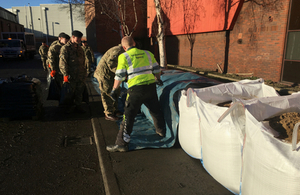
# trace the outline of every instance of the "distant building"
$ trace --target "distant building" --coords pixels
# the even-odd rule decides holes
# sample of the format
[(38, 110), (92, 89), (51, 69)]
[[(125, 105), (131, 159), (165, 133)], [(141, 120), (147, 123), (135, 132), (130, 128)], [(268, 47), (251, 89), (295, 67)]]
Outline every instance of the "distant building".
[(3, 32), (24, 32), (24, 26), (20, 24), (19, 24), (18, 20), (17, 15), (12, 13), (5, 9), (1, 7), (0, 8), (0, 35), (2, 31)]
[[(34, 32), (37, 42), (42, 42), (43, 40), (48, 41), (48, 45), (56, 39), (60, 32), (64, 32), (71, 36), (71, 28), (70, 9), (69, 4), (40, 4), (40, 6), (28, 6), (12, 7), (12, 9), (8, 9), (17, 16), (20, 24), (24, 25), (25, 32)], [(82, 32), (84, 37), (86, 37), (85, 18), (83, 12), (82, 13), (83, 6), (76, 6), (72, 5), (72, 10), (73, 30), (78, 30)]]

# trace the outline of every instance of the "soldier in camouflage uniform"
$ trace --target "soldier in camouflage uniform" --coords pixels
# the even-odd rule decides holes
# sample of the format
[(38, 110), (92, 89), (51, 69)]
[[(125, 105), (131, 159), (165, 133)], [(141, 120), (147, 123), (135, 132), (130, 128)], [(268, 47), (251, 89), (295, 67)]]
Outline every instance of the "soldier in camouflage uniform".
[(43, 41), (41, 46), (39, 48), (39, 54), (40, 54), (43, 67), (44, 71), (47, 71), (47, 66), (46, 62), (47, 58), (48, 46), (47, 46), (45, 41)]
[(48, 58), (47, 63), (51, 72), (50, 75), (53, 77), (55, 77), (55, 80), (60, 87), (62, 86), (63, 82), (63, 76), (59, 68), (59, 56), (61, 47), (66, 44), (69, 40), (70, 39), (69, 35), (68, 35), (64, 33), (60, 33), (58, 39), (51, 44), (48, 53)]
[(82, 41), (82, 47), (84, 51), (86, 59), (86, 63), (87, 75), (90, 75), (91, 71), (91, 64), (94, 63), (95, 59), (94, 58), (94, 54), (90, 46), (89, 47), (87, 41)]
[[(104, 108), (105, 118), (106, 120), (110, 120), (115, 121), (119, 119), (115, 115), (117, 114), (121, 114), (117, 112), (118, 105), (116, 100), (115, 102), (109, 94), (113, 88), (115, 73), (118, 63), (118, 57), (121, 53), (125, 52), (121, 45), (120, 43), (120, 45), (113, 47), (106, 52), (102, 57), (98, 65), (94, 74), (94, 77), (98, 80), (99, 86), (101, 93), (102, 103)], [(116, 93), (120, 94), (120, 90)]]
[[(85, 67), (85, 55), (80, 45), (81, 39), (81, 37), (84, 35), (79, 31), (76, 30), (72, 32), (72, 36), (70, 41), (61, 48), (60, 52), (60, 56), (59, 67), (62, 74), (63, 74), (64, 82), (69, 82), (69, 83), (71, 87), (74, 91), (74, 100), (77, 112), (84, 113), (85, 111), (81, 106), (84, 88), (85, 88), (85, 81), (87, 74)], [(68, 113), (70, 112), (72, 108), (71, 107), (66, 109)]]

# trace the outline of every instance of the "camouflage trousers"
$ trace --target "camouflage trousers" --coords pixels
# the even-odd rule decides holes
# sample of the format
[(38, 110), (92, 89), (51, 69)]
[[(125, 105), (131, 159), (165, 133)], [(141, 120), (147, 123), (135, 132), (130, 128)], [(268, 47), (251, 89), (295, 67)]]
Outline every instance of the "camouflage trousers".
[[(100, 79), (102, 80), (98, 80), (99, 84), (99, 88), (101, 92), (101, 96), (102, 102), (104, 108), (104, 112), (106, 115), (110, 114), (114, 114), (118, 109), (118, 101), (114, 101), (110, 95), (109, 95), (113, 87), (114, 81), (115, 80), (110, 80)], [(120, 88), (118, 88), (116, 92), (118, 93), (116, 93), (119, 97), (120, 93)]]
[(91, 64), (87, 59), (86, 62), (86, 66), (87, 74), (88, 76), (91, 72)]
[(76, 106), (78, 106), (82, 104), (83, 94), (83, 93), (85, 86), (85, 82), (81, 81), (77, 81), (79, 80), (75, 81), (71, 81), (69, 82), (71, 87), (74, 89), (74, 102)]
[(47, 61), (47, 58), (41, 58), (42, 63), (43, 67), (43, 68), (46, 72), (48, 69), (46, 61)]

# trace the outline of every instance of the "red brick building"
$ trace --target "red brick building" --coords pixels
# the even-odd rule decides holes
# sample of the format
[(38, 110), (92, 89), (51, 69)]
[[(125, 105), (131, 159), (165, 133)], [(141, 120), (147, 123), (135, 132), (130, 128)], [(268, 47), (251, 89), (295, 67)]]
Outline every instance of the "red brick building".
[[(1, 7), (0, 8), (0, 35), (2, 31), (3, 32), (24, 32), (24, 26), (20, 24), (19, 23), (17, 19), (17, 15), (12, 13), (9, 11)], [(0, 37), (1, 39), (1, 35)]]
[[(178, 1), (170, 0), (160, 0), (165, 19), (167, 60), (168, 64), (184, 66), (190, 66), (207, 70), (214, 71), (222, 69), (224, 73), (248, 73), (266, 80), (271, 80), (276, 82), (281, 81), (292, 83), (300, 83), (300, 77), (297, 75), (300, 70), (300, 19), (300, 0), (267, 0), (190, 0)], [(96, 8), (96, 10), (87, 13), (94, 14), (87, 22), (87, 35), (89, 43), (97, 51), (103, 53), (111, 47), (120, 43), (121, 37), (118, 32), (119, 26), (117, 22), (112, 23), (106, 15)], [(155, 39), (155, 30), (158, 26), (155, 22), (156, 14), (153, 0), (135, 0), (138, 7), (138, 24), (133, 36), (137, 41), (141, 48), (149, 49), (158, 56), (158, 48)], [(129, 28), (132, 28), (134, 24), (128, 23)], [(132, 12), (126, 11), (132, 16)], [(190, 44), (194, 42), (193, 48)], [(147, 12), (145, 12), (145, 7), (147, 7)], [(127, 21), (135, 21), (131, 19)]]
[[(178, 32), (181, 24), (179, 14), (182, 21), (185, 15), (193, 18), (198, 17), (193, 21), (197, 31), (192, 32), (194, 40), (194, 44), (192, 56), (192, 66), (213, 71), (218, 69), (217, 64), (221, 67), (223, 71), (227, 69), (227, 73), (253, 73), (254, 76), (273, 81), (283, 81), (300, 83), (300, 77), (297, 75), (300, 70), (300, 20), (297, 19), (300, 17), (300, 0), (290, 0), (266, 1), (272, 4), (259, 5), (262, 1), (248, 1), (218, 0), (214, 1), (208, 0), (204, 0), (200, 1), (192, 0), (185, 2), (192, 2), (192, 8), (187, 5), (182, 5), (182, 2), (176, 2), (169, 0), (161, 0), (162, 8), (169, 23), (166, 29), (166, 40), (167, 60), (169, 64), (185, 66), (190, 66), (191, 52), (190, 42), (187, 34), (183, 26), (181, 26), (182, 32)], [(220, 30), (220, 25), (224, 27), (224, 18), (219, 16), (229, 11), (229, 20), (231, 13), (232, 25)], [(153, 17), (153, 0), (148, 0), (148, 19)], [(192, 13), (196, 6), (197, 10), (196, 15)], [(148, 28), (151, 28), (151, 21), (148, 20)], [(185, 23), (192, 20), (185, 19)], [(208, 27), (201, 27), (200, 23), (203, 25)], [(233, 11), (237, 14), (235, 18)], [(177, 18), (173, 19), (175, 13)], [(215, 29), (209, 28), (213, 25)], [(210, 19), (206, 18), (210, 15)]]
[[(95, 6), (86, 6), (86, 19), (87, 37), (88, 43), (94, 50), (104, 54), (107, 50), (116, 45), (120, 44), (122, 35), (124, 34), (120, 34), (120, 25), (116, 19), (117, 18), (112, 16), (115, 14), (119, 14), (117, 12), (111, 13), (112, 10), (102, 9), (100, 5), (96, 3)], [(135, 0), (138, 22), (134, 31), (132, 35), (141, 48), (147, 48), (148, 46), (149, 39), (147, 36), (147, 0)], [(135, 20), (132, 3), (134, 1), (127, 1), (126, 3), (125, 11), (126, 15), (125, 20), (130, 32), (134, 28)], [(104, 12), (108, 12), (107, 16)], [(106, 1), (109, 2), (115, 2), (113, 1)], [(123, 2), (121, 1), (121, 2), (123, 6)], [(111, 5), (111, 7), (116, 5)], [(95, 1), (91, 0), (89, 1)]]

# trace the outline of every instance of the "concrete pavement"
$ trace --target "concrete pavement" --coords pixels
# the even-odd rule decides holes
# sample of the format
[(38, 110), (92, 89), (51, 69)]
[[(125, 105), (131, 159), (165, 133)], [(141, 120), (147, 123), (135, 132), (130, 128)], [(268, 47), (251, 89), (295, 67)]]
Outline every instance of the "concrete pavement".
[[(121, 153), (108, 153), (105, 148), (107, 144), (113, 144), (118, 130), (118, 123), (105, 120), (100, 96), (91, 84), (90, 80), (87, 80), (90, 102), (89, 106), (83, 103), (83, 107), (89, 112), (84, 114), (74, 113), (67, 115), (58, 106), (58, 101), (44, 101), (44, 113), (44, 117), (38, 121), (28, 119), (14, 120), (6, 122), (0, 122), (0, 169), (0, 194), (18, 194), (23, 195), (30, 194), (84, 195), (109, 194), (114, 195), (123, 194), (127, 195), (180, 194), (201, 194), (205, 195), (220, 194), (232, 194), (212, 178), (205, 170), (199, 160), (193, 159), (185, 153), (177, 142), (172, 148), (164, 149), (146, 149)], [(42, 80), (43, 90), (46, 86), (46, 75), (38, 59), (25, 61), (8, 61), (0, 65), (0, 77), (16, 76), (23, 74)], [(47, 92), (44, 90), (44, 100), (46, 99)]]
[[(102, 174), (105, 191), (106, 195), (119, 195), (120, 193), (117, 181), (115, 177), (110, 158), (109, 154), (106, 150), (106, 144), (105, 139), (103, 133), (104, 129), (102, 128), (107, 124), (111, 123), (113, 122), (107, 121), (103, 121), (104, 114), (103, 112), (103, 108), (101, 100), (101, 96), (97, 93), (90, 79), (88, 79), (87, 84), (89, 91), (90, 103), (89, 107), (91, 112), (91, 122), (94, 135), (94, 138), (97, 150), (98, 157), (100, 168)], [(117, 128), (117, 125), (111, 124), (114, 128)], [(101, 124), (102, 120), (105, 124)]]
[(90, 80), (87, 81), (90, 97), (91, 122), (92, 124), (96, 146), (98, 153), (99, 162), (106, 195), (113, 195), (125, 194), (130, 195), (138, 195), (142, 194), (146, 195), (161, 194), (201, 194), (205, 195), (220, 194), (224, 195), (228, 194), (232, 194), (209, 175), (203, 167), (200, 161), (192, 158), (183, 151), (177, 141), (174, 147), (166, 149), (147, 149), (125, 152), (127, 153), (110, 153), (106, 151), (106, 145), (114, 143), (116, 135), (118, 131), (118, 126), (116, 122), (108, 121), (104, 119), (103, 109), (100, 96), (97, 94)]
[[(117, 123), (105, 120), (100, 96), (93, 87), (91, 82), (88, 78), (87, 83), (89, 91), (90, 104), (83, 107), (89, 112), (83, 114), (73, 113), (66, 115), (58, 106), (58, 101), (44, 101), (45, 114), (40, 121), (26, 120), (14, 120), (7, 122), (0, 122), (0, 194), (61, 194), (84, 195), (103, 194), (116, 195), (123, 194), (127, 195), (180, 194), (221, 195), (232, 194), (209, 175), (203, 167), (200, 161), (192, 158), (185, 153), (177, 142), (172, 148), (164, 149), (146, 149), (121, 153), (108, 153), (105, 148), (109, 144), (113, 144), (118, 130)], [(46, 75), (38, 59), (28, 61), (8, 61), (0, 65), (0, 77), (4, 78), (24, 74), (40, 79), (44, 89), (46, 84)], [(78, 137), (82, 138), (79, 143), (75, 143)], [(92, 139), (92, 143), (87, 142)]]
[(44, 116), (39, 120), (32, 120), (31, 116), (28, 118), (11, 118), (0, 121), (0, 194), (13, 195), (54, 195), (94, 195), (105, 194), (101, 170), (100, 169), (96, 146), (94, 142), (94, 134), (91, 123), (91, 116), (88, 105), (83, 104), (84, 109), (88, 111), (84, 114), (75, 113), (67, 114), (58, 106), (58, 101), (45, 100), (47, 96), (46, 85), (46, 78), (47, 74), (42, 69), (41, 61), (36, 59), (27, 61), (15, 60), (9, 60), (1, 63), (0, 70), (0, 78), (14, 77), (24, 74), (42, 81), (41, 85), (43, 92), (43, 100)]

